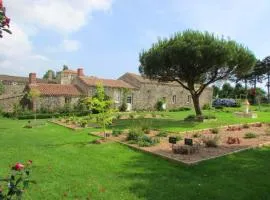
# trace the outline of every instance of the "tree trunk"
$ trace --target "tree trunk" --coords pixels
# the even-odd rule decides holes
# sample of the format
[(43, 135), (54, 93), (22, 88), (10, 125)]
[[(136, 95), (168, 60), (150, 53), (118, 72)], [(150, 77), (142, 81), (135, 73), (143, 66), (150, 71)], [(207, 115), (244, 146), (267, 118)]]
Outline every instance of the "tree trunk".
[(201, 116), (202, 115), (202, 111), (201, 111), (199, 99), (200, 95), (194, 94), (192, 94), (192, 96), (194, 107), (196, 114), (196, 116)]

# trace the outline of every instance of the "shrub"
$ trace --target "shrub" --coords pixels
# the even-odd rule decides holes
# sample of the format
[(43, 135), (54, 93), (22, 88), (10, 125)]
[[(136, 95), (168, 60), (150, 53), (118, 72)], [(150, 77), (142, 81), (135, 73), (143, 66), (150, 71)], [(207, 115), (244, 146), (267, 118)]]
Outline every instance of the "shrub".
[(243, 124), (243, 128), (246, 129), (250, 128), (251, 127), (247, 124)]
[(189, 111), (192, 109), (189, 107), (180, 107), (178, 108), (170, 109), (169, 112), (178, 112), (185, 111)]
[(112, 133), (113, 136), (116, 137), (117, 137), (123, 133), (123, 131), (119, 130), (113, 130)]
[(122, 103), (120, 107), (119, 108), (120, 111), (122, 112), (126, 112), (127, 110), (127, 103)]
[(85, 119), (81, 119), (79, 122), (80, 126), (84, 128), (86, 128), (88, 124), (88, 121)]
[(177, 142), (183, 139), (182, 136), (178, 135), (179, 136), (172, 136), (175, 137)]
[(24, 128), (28, 128), (29, 129), (33, 128), (32, 123), (31, 125), (31, 121), (28, 121), (28, 124), (24, 126)]
[(142, 130), (137, 128), (132, 128), (128, 133), (127, 139), (128, 141), (133, 140), (134, 141), (138, 141), (139, 137), (141, 137), (143, 134)]
[(139, 137), (137, 144), (141, 147), (148, 147), (153, 146), (159, 143), (160, 142), (158, 138), (152, 138), (144, 135), (144, 136)]
[(204, 104), (202, 108), (204, 110), (210, 110), (211, 108), (210, 104)]
[(208, 115), (198, 116), (192, 115), (188, 115), (184, 120), (184, 121), (197, 122), (202, 122), (206, 119), (215, 119), (217, 118), (213, 115)]
[(165, 102), (164, 100), (158, 100), (155, 107), (156, 107), (156, 110), (161, 111), (163, 111), (164, 110), (163, 105)]
[(206, 147), (218, 147), (219, 137), (217, 136), (213, 136), (215, 137), (204, 137), (203, 139), (203, 143), (204, 143)]
[(36, 182), (30, 179), (32, 165), (32, 161), (30, 160), (25, 164), (17, 163), (11, 168), (11, 172), (9, 177), (2, 179), (0, 179), (1, 182), (6, 182), (8, 187), (6, 189), (4, 188), (0, 188), (0, 199), (2, 200), (21, 199), (23, 198), (23, 193), (24, 195), (25, 190), (29, 188), (30, 183), (36, 183)]
[(246, 133), (244, 137), (246, 139), (250, 139), (258, 137), (257, 136), (255, 133), (251, 132), (247, 133)]
[(159, 132), (156, 136), (161, 137), (167, 137), (168, 136), (168, 132), (164, 131)]
[(212, 130), (211, 128), (211, 133), (214, 134), (218, 134), (219, 133), (219, 129), (217, 128), (213, 128)]
[(135, 114), (134, 113), (130, 113), (129, 116), (130, 119), (135, 119)]
[(192, 134), (193, 138), (197, 138), (201, 137), (201, 134), (197, 132), (198, 133), (194, 133), (193, 136)]

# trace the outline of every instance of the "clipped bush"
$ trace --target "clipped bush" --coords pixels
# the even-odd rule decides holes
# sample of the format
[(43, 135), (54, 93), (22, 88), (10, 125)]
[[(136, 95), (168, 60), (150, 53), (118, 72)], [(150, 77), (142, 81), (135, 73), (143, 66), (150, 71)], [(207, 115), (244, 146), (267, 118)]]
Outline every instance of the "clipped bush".
[(123, 131), (121, 130), (113, 130), (112, 132), (112, 136), (117, 137), (123, 133)]
[(216, 147), (214, 148), (218, 147), (219, 139), (219, 137), (217, 136), (213, 136), (215, 137), (204, 137), (203, 140), (202, 140), (206, 147)]
[(194, 133), (192, 136), (193, 138), (197, 138), (201, 137), (201, 134), (197, 132), (198, 133)]
[(219, 133), (219, 129), (218, 128), (214, 128), (210, 130), (212, 134), (218, 134)]
[(204, 110), (210, 110), (211, 108), (210, 104), (204, 104), (202, 108)]
[(138, 140), (137, 144), (141, 147), (148, 147), (153, 146), (159, 143), (160, 142), (158, 138), (153, 138), (143, 135), (145, 136), (140, 137)]
[(250, 128), (251, 127), (247, 124), (243, 124), (243, 128), (246, 129)]
[(160, 137), (167, 137), (168, 136), (168, 132), (164, 131), (161, 131), (155, 136)]
[(138, 141), (139, 137), (143, 136), (144, 134), (142, 130), (138, 128), (132, 128), (128, 133), (127, 140), (129, 141), (133, 140), (134, 141)]
[(178, 108), (170, 109), (169, 112), (178, 112), (185, 111), (189, 111), (192, 109), (189, 107), (180, 107)]
[(130, 119), (135, 119), (135, 114), (134, 113), (130, 113), (129, 116)]
[(256, 134), (252, 132), (247, 132), (249, 133), (246, 133), (244, 137), (246, 139), (250, 139), (255, 138), (258, 136)]

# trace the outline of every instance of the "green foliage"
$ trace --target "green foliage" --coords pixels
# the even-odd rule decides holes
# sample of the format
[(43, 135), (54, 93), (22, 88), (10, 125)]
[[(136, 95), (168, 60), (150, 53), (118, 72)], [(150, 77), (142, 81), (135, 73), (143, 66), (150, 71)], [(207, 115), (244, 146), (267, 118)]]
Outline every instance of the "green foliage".
[(210, 130), (212, 134), (218, 134), (220, 130), (218, 128), (214, 128)]
[(243, 128), (246, 129), (250, 128), (251, 127), (247, 124), (243, 124)]
[(178, 108), (170, 109), (169, 112), (176, 112), (185, 111), (189, 111), (192, 109), (189, 107), (180, 107)]
[(160, 142), (158, 138), (152, 138), (145, 135), (141, 137), (139, 137), (138, 142), (137, 141), (138, 146), (143, 147), (148, 147), (153, 146), (159, 143)]
[(127, 111), (127, 97), (129, 90), (127, 89), (123, 89), (122, 93), (123, 91), (123, 94), (122, 103), (120, 107), (119, 108), (120, 111), (123, 112)]
[(202, 108), (204, 110), (210, 110), (211, 109), (211, 105), (208, 103), (209, 104), (204, 104)]
[(113, 130), (112, 133), (113, 136), (116, 137), (117, 137), (123, 134), (123, 131), (121, 130)]
[(30, 179), (32, 162), (30, 159), (26, 164), (17, 163), (11, 168), (11, 172), (8, 178), (0, 179), (0, 182), (6, 182), (7, 188), (3, 190), (0, 186), (0, 198), (1, 200), (5, 200), (18, 199), (19, 200), (23, 198), (23, 193), (24, 195), (25, 190), (29, 188), (30, 183), (34, 183), (36, 182)]
[(56, 75), (55, 71), (51, 70), (49, 70), (43, 75), (43, 79), (48, 79), (49, 77), (50, 72), (52, 75), (52, 79), (56, 79)]
[(169, 135), (168, 132), (164, 131), (161, 131), (155, 136), (160, 137), (167, 137)]
[(246, 139), (250, 139), (255, 138), (258, 136), (256, 134), (252, 132), (247, 132), (249, 133), (246, 133), (244, 137)]
[(155, 107), (156, 107), (156, 110), (161, 111), (165, 110), (164, 109), (163, 106), (166, 102), (162, 99), (161, 99), (159, 100), (158, 100)]
[(205, 137), (203, 139), (203, 143), (204, 143), (206, 147), (218, 147), (218, 142), (219, 144), (220, 137), (216, 135), (217, 136), (211, 137), (213, 136)]
[(152, 46), (148, 51), (144, 50), (140, 55), (140, 65), (139, 70), (141, 74), (146, 76), (151, 79), (155, 79), (161, 81), (175, 81), (177, 82), (191, 93), (196, 113), (196, 115), (202, 115), (199, 103), (199, 98), (206, 87), (215, 82), (223, 79), (232, 77), (236, 74), (245, 74), (252, 68), (256, 60), (252, 52), (242, 45), (235, 42), (235, 41), (228, 39), (220, 38), (211, 33), (188, 30), (181, 33), (177, 33), (170, 38), (163, 39), (152, 45)]
[(128, 141), (138, 141), (139, 138), (144, 135), (144, 134), (142, 130), (138, 128), (133, 127), (129, 130), (127, 138)]
[(104, 134), (104, 137), (106, 137), (106, 127), (112, 123), (114, 114), (115, 114), (115, 110), (112, 108), (113, 102), (109, 99), (106, 98), (106, 96), (103, 85), (100, 82), (97, 86), (96, 90), (96, 94), (95, 96), (91, 98), (91, 97), (85, 99), (84, 102), (90, 110), (95, 110), (99, 113), (95, 115), (96, 121), (97, 124), (101, 126)]
[(66, 70), (70, 69), (69, 68), (67, 65), (63, 65), (63, 71)]
[(0, 95), (1, 95), (5, 92), (5, 88), (3, 83), (2, 82), (1, 80), (0, 82)]

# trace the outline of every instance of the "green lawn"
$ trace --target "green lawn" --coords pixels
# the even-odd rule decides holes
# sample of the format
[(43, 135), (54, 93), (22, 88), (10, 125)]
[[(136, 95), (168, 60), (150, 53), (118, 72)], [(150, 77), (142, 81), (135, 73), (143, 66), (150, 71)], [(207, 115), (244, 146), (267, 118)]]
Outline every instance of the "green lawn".
[(18, 161), (26, 161), (31, 158), (34, 163), (33, 178), (37, 181), (37, 185), (32, 185), (25, 195), (26, 199), (40, 200), (67, 199), (90, 199), (119, 200), (124, 199), (131, 200), (135, 199), (146, 200), (210, 199), (233, 200), (233, 199), (254, 200), (270, 199), (269, 189), (270, 185), (270, 148), (264, 148), (241, 153), (205, 162), (193, 167), (188, 167), (166, 161), (160, 158), (138, 152), (115, 143), (110, 143), (99, 145), (95, 145), (87, 143), (95, 138), (88, 135), (89, 129), (82, 131), (75, 132), (53, 124), (49, 124), (31, 129), (22, 128), (27, 122), (0, 118), (0, 175), (5, 176), (9, 173), (9, 165)]
[[(156, 114), (163, 114), (167, 116), (166, 118), (158, 119), (143, 119), (143, 121), (148, 121), (152, 124), (152, 128), (156, 128), (157, 129), (170, 131), (179, 132), (196, 129), (201, 129), (218, 127), (227, 125), (243, 123), (260, 122), (270, 122), (270, 112), (265, 112), (255, 111), (258, 115), (258, 119), (244, 118), (240, 118), (236, 116), (233, 112), (235, 111), (244, 110), (243, 108), (239, 108), (235, 109), (226, 109), (227, 112), (215, 111), (204, 111), (204, 114), (214, 115), (218, 119), (215, 121), (210, 121), (202, 123), (187, 122), (183, 119), (189, 115), (194, 114), (194, 111), (170, 112), (162, 112)], [(132, 119), (126, 120), (119, 120), (115, 121), (112, 127), (114, 129), (124, 129), (129, 128), (131, 124), (136, 124), (142, 120), (140, 119)]]

